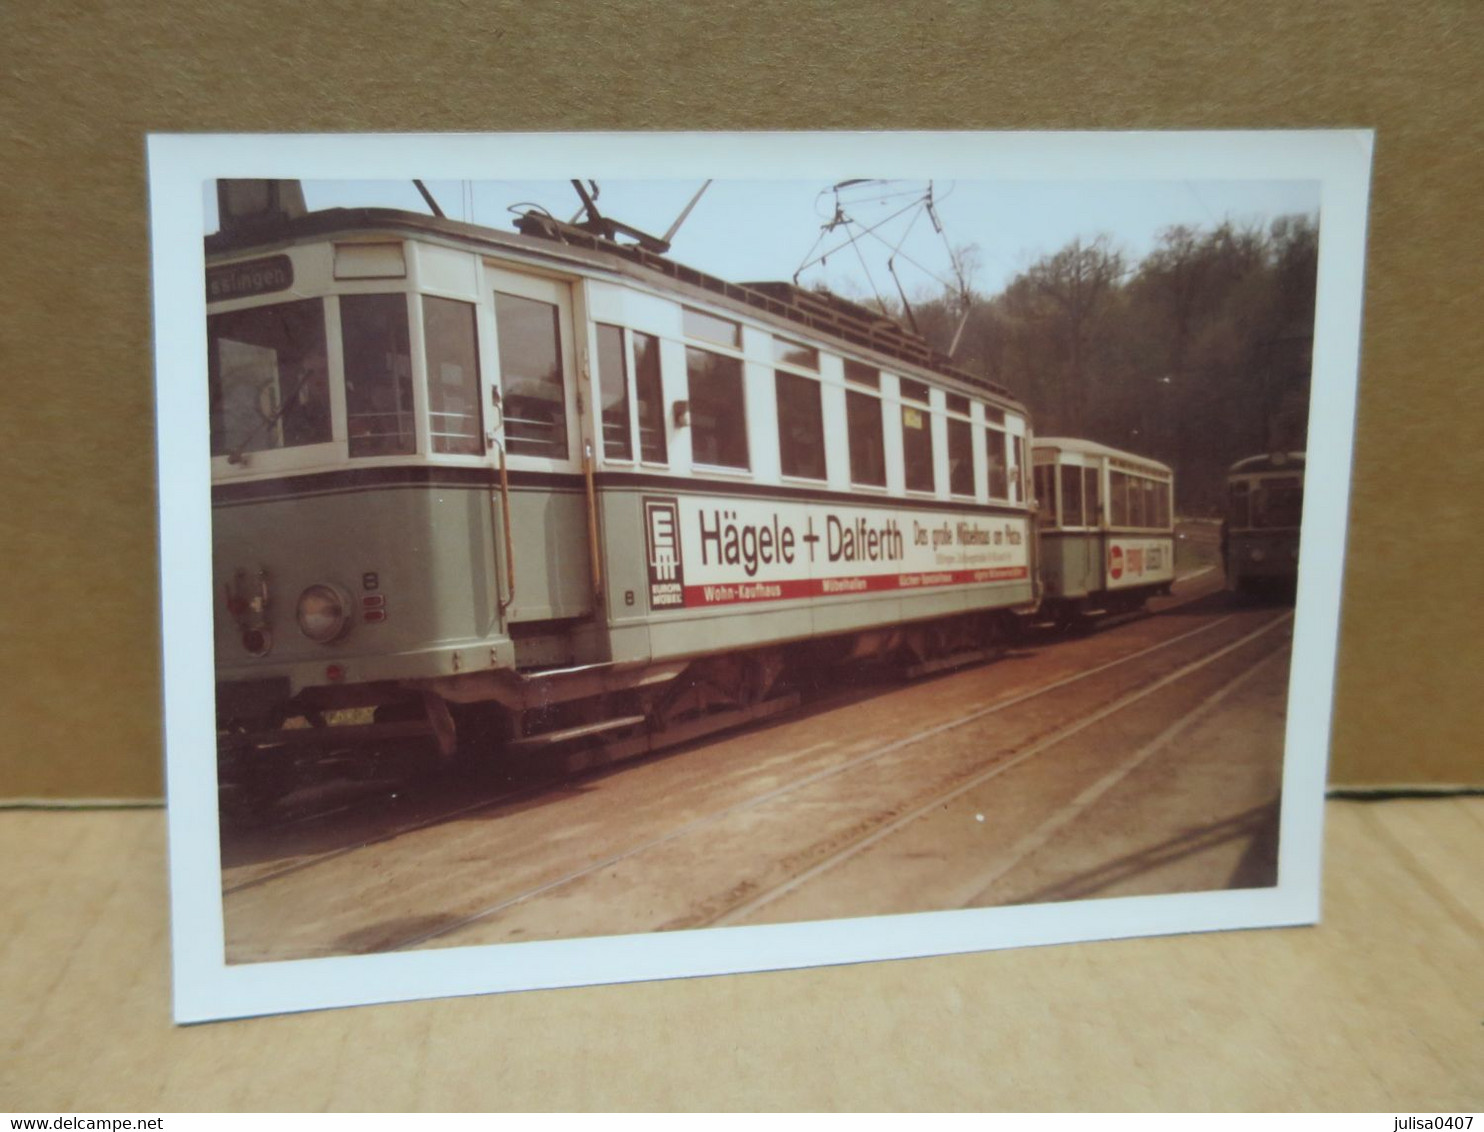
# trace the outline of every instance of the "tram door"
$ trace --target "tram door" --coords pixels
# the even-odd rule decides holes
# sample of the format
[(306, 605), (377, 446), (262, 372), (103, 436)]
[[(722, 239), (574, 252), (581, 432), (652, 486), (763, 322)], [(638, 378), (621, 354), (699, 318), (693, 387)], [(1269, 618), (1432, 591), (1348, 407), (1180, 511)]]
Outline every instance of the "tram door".
[(1087, 590), (1094, 591), (1105, 587), (1104, 572), (1107, 549), (1107, 539), (1100, 533), (1106, 529), (1102, 485), (1102, 470), (1097, 467), (1085, 467), (1081, 469), (1083, 522), (1090, 530), (1089, 538), (1082, 540), (1086, 547), (1085, 579)]
[(489, 378), (500, 408), (500, 432), (509, 467), (510, 576), (504, 582), (507, 622), (532, 622), (585, 617), (592, 613), (594, 601), (583, 458), (583, 447), (571, 286), (563, 282), (490, 268), (486, 274), (494, 317), (496, 371)]
[[(1096, 525), (1096, 503), (1095, 474), (1093, 470), (1070, 464), (1061, 464), (1059, 468), (1060, 490), (1060, 521), (1062, 526), (1079, 532)], [(1099, 580), (1101, 542), (1092, 531), (1070, 535), (1062, 540), (1063, 565), (1065, 593), (1080, 594), (1101, 588)]]

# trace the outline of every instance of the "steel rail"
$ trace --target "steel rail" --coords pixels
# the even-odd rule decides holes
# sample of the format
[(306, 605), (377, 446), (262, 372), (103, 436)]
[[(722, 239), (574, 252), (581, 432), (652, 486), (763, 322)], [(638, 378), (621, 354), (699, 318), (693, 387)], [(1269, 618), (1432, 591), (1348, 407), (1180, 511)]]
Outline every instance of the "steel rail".
[[(557, 773), (517, 790), (465, 804), (322, 853), (300, 858), (287, 865), (223, 887), (223, 898), (337, 859), (363, 848), (389, 842), (463, 816), (525, 800), (570, 779)], [(930, 737), (1014, 706), (1179, 643), (1231, 620), (1237, 614), (1228, 614), (1204, 625), (1090, 669), (1067, 676), (1044, 686), (996, 702), (918, 734), (917, 738)], [(890, 753), (907, 741), (900, 741), (863, 755), (837, 769), (842, 771), (861, 762)], [(759, 798), (760, 803), (790, 789), (808, 784), (825, 775), (817, 775), (777, 789)], [(1210, 595), (1200, 594), (1171, 604), (1153, 617), (1188, 605)], [(328, 815), (314, 814), (307, 817), (297, 817), (268, 828), (285, 828)], [(328, 813), (360, 812), (375, 803), (368, 802), (363, 805), (340, 806)], [(827, 708), (831, 702), (827, 699), (810, 705), (812, 709)]]
[[(752, 895), (709, 921), (718, 926), (728, 924), (770, 903), (840, 865), (957, 798), (1256, 640), (1288, 619), (1282, 616), (1208, 655), (1079, 719), (1076, 723), (1056, 731), (993, 766), (875, 829), (772, 888)], [(975, 895), (960, 906), (968, 906), (986, 894), (989, 887), (1071, 820), (1181, 731), (1198, 721), (1281, 652), (1281, 646), (1268, 653), (1162, 730), (1155, 738), (1140, 746), (1126, 761), (1101, 778), (1015, 844), (1008, 853), (1009, 860), (978, 881)]]
[[(670, 843), (729, 817), (878, 760), (905, 747), (916, 745), (971, 723), (1172, 646), (1233, 620), (1233, 613), (1171, 639), (1035, 689), (1000, 700), (924, 730), (878, 746), (833, 767), (829, 767), (705, 815), (663, 834), (609, 855), (535, 887), (500, 900), (439, 927), (399, 939), (378, 950), (392, 951), (414, 947), (458, 932), (507, 909), (604, 870), (658, 846)], [(1285, 612), (1244, 637), (1112, 701), (1067, 727), (1055, 731), (995, 767), (1002, 769), (1023, 761), (1199, 669), (1291, 619), (1292, 612)], [(939, 794), (927, 807), (942, 804)]]

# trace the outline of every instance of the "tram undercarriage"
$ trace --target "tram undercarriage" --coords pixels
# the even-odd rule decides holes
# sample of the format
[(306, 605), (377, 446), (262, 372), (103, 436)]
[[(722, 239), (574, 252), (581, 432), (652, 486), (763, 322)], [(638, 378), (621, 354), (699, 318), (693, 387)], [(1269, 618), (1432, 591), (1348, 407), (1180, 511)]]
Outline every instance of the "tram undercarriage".
[(224, 812), (241, 817), (264, 810), (297, 789), (333, 778), (394, 779), (454, 766), (538, 761), (565, 774), (652, 753), (790, 710), (832, 677), (869, 668), (908, 680), (996, 658), (1022, 633), (1022, 614), (996, 610), (674, 662), (633, 666), (596, 665), (526, 673), (498, 670), (400, 683), (384, 682), (350, 687), (318, 686), (272, 702), (268, 685), (219, 688), (219, 784)]
[(1048, 599), (1044, 602), (1039, 614), (1038, 626), (1064, 632), (1072, 632), (1097, 627), (1106, 627), (1145, 615), (1148, 599), (1155, 597), (1172, 593), (1173, 581), (1132, 589), (1096, 593), (1074, 598)]

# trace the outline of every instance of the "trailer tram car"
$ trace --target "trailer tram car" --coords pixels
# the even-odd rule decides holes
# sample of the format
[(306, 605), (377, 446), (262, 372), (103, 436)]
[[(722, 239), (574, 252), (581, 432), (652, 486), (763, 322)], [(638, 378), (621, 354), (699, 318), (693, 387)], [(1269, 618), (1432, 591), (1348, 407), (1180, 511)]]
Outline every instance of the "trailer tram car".
[(285, 211), (207, 237), (207, 275), (217, 702), (223, 784), (245, 789), (316, 751), (361, 754), (397, 741), (448, 758), (458, 749), (647, 751), (665, 741), (773, 710), (792, 670), (883, 655), (929, 668), (989, 647), (1037, 605), (1026, 411), (1004, 389), (960, 371), (896, 324), (854, 304), (785, 284), (730, 285), (643, 249), (531, 211), (513, 234), (396, 210)]
[(1229, 469), (1227, 514), (1223, 528), (1223, 559), (1229, 585), (1240, 592), (1293, 593), (1297, 578), (1305, 467), (1305, 452), (1279, 452), (1249, 457), (1237, 462)]
[(1040, 615), (1064, 626), (1140, 609), (1153, 594), (1169, 592), (1174, 581), (1173, 472), (1164, 464), (1086, 440), (1039, 437), (1032, 448), (1043, 602)]

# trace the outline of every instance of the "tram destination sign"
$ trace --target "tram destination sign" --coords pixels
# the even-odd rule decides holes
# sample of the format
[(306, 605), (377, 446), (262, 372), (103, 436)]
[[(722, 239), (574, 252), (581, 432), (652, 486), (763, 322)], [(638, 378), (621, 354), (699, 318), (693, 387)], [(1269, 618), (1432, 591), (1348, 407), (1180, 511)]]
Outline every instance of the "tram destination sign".
[(265, 294), (285, 290), (292, 286), (294, 279), (292, 260), (286, 255), (276, 255), (208, 268), (206, 272), (206, 297), (208, 302), (216, 302)]

